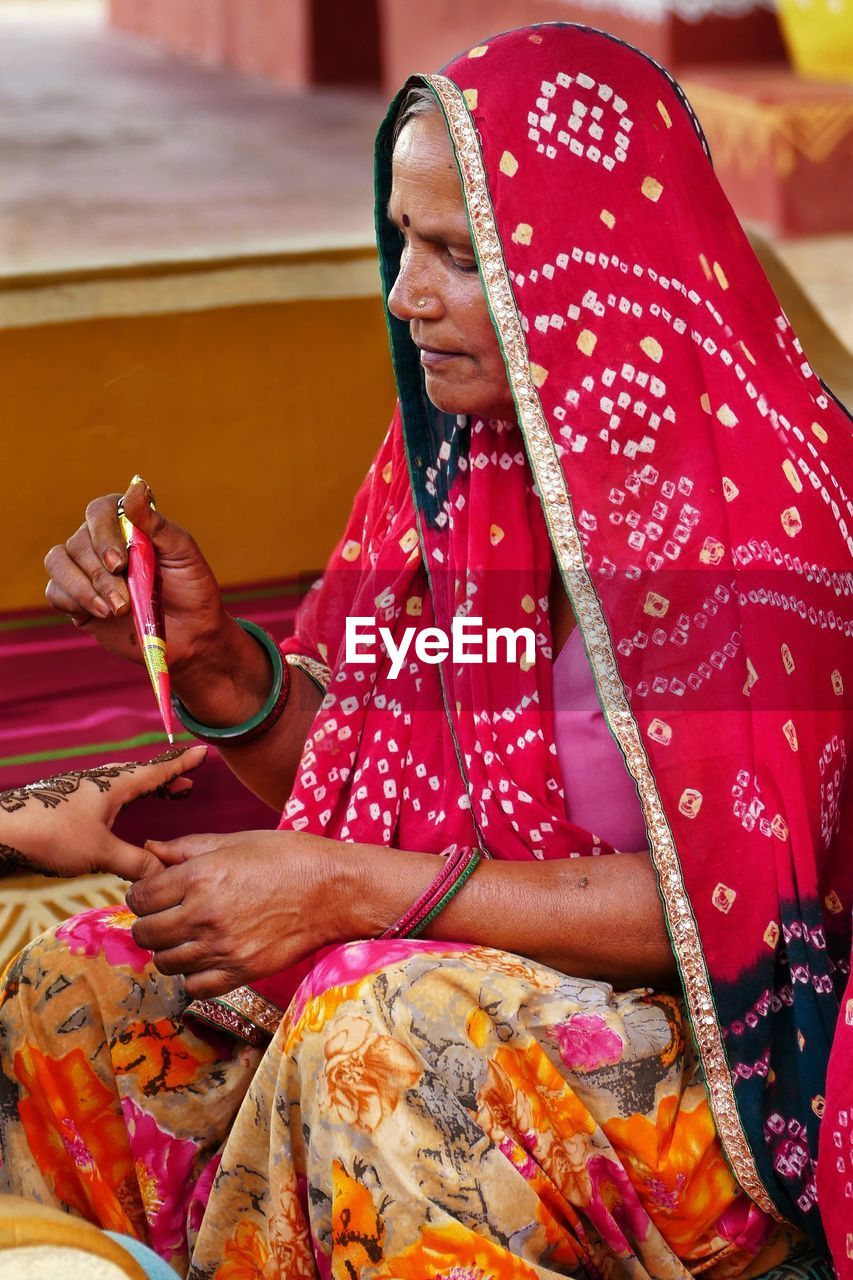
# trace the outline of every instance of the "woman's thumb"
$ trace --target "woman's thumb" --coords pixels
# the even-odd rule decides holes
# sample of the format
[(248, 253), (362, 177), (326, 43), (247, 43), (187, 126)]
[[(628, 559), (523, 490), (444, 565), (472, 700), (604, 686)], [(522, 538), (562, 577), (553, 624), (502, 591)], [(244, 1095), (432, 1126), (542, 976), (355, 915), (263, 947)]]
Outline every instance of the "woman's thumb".
[(149, 537), (160, 554), (164, 556), (184, 551), (189, 537), (186, 532), (166, 519), (156, 508), (152, 492), (144, 480), (136, 476), (121, 500), (120, 506), (128, 520), (138, 529)]

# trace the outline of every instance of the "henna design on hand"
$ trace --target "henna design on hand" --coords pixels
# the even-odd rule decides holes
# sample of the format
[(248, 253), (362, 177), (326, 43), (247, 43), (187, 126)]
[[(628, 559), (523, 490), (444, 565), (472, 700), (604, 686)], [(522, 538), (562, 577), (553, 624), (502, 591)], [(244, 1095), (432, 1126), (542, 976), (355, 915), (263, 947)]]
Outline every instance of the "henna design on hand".
[[(24, 809), (28, 801), (37, 800), (47, 811), (53, 811), (78, 791), (85, 780), (92, 783), (101, 794), (108, 792), (116, 779), (125, 774), (133, 773), (148, 764), (166, 763), (182, 754), (182, 749), (173, 747), (147, 762), (127, 762), (122, 764), (101, 766), (57, 775), (0, 793), (0, 813), (13, 814)], [(0, 878), (18, 872), (37, 872), (46, 876), (63, 878), (63, 872), (46, 869), (39, 859), (34, 859), (16, 848), (0, 841)], [(164, 796), (170, 799), (182, 799), (189, 795), (189, 790), (179, 792), (173, 797), (168, 790), (169, 783), (163, 783), (133, 798), (140, 799), (151, 795)], [(9, 826), (3, 834), (9, 835)]]
[(21, 852), (6, 844), (0, 843), (0, 874), (2, 874), (8, 869), (10, 870), (22, 868), (26, 865), (26, 860)]
[(47, 878), (61, 878), (57, 872), (45, 869), (29, 859), (20, 851), (4, 843), (0, 843), (0, 878), (20, 872), (36, 872)]
[[(11, 814), (23, 808), (29, 800), (35, 799), (48, 809), (54, 809), (78, 791), (84, 779), (92, 782), (102, 794), (109, 791), (114, 780), (123, 774), (135, 772), (146, 764), (164, 763), (182, 754), (181, 748), (170, 748), (148, 762), (128, 762), (123, 764), (100, 766), (58, 775), (0, 793), (0, 810)], [(153, 791), (144, 794), (165, 794), (165, 783)]]

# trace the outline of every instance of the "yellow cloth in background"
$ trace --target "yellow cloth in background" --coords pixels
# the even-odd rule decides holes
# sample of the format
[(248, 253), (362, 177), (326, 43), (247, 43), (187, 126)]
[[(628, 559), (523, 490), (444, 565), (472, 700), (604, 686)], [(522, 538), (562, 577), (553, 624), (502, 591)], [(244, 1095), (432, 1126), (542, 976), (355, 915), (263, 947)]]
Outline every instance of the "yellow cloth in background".
[(818, 78), (853, 81), (853, 0), (778, 0), (780, 22), (794, 67), (801, 74)]

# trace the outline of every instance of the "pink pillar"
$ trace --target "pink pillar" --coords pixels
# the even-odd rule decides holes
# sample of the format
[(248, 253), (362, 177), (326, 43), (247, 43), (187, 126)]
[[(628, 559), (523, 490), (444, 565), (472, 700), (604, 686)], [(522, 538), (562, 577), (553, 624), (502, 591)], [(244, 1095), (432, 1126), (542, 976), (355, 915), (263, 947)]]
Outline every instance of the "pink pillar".
[(242, 72), (276, 80), (289, 88), (300, 89), (312, 84), (378, 84), (380, 78), (378, 45), (377, 0), (109, 0), (111, 24), (120, 29), (149, 38), (174, 52), (210, 63), (230, 66)]
[(223, 61), (226, 42), (226, 0), (109, 0), (110, 24), (120, 29), (152, 39), (174, 52), (215, 64)]
[(628, 17), (614, 4), (612, 8), (586, 5), (582, 0), (416, 0), (380, 0), (380, 21), (384, 88), (389, 94), (395, 92), (410, 74), (436, 70), (456, 53), (510, 28), (550, 21), (578, 22), (606, 31), (637, 46), (672, 69), (708, 62), (783, 61), (784, 49), (775, 15), (760, 8), (739, 18), (710, 17), (691, 24), (667, 13), (661, 19)]
[(291, 88), (303, 88), (311, 84), (311, 6), (309, 0), (223, 0), (227, 15), (227, 39), (224, 61), (240, 71), (274, 79)]

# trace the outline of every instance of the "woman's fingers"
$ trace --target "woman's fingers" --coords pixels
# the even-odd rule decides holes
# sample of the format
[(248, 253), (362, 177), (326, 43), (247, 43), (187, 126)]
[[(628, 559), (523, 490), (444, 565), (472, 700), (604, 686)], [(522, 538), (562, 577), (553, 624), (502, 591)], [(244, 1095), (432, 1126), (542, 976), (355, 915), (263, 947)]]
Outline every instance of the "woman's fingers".
[(112, 614), (119, 615), (127, 611), (129, 607), (129, 592), (125, 577), (108, 571), (92, 543), (88, 526), (84, 524), (66, 541), (65, 548), (68, 556), (90, 583), (99, 596), (108, 602)]
[(222, 995), (240, 985), (240, 979), (230, 970), (219, 968), (211, 968), (187, 975), (184, 985), (187, 993), (192, 999), (207, 999)]
[(182, 568), (200, 561), (209, 574), (208, 569), (194, 540), (186, 530), (166, 519), (153, 505), (153, 495), (143, 480), (129, 487), (122, 500), (126, 517), (151, 539), (157, 551), (162, 569), (167, 572), (172, 568)]
[(44, 566), (50, 578), (44, 592), (48, 602), (55, 610), (69, 614), (75, 620), (84, 621), (92, 617), (104, 619), (114, 616), (110, 605), (99, 594), (88, 577), (70, 557), (65, 546), (56, 545), (45, 555)]
[(200, 855), (212, 852), (220, 848), (229, 838), (218, 834), (195, 834), (167, 841), (147, 840), (145, 848), (150, 850), (164, 866), (173, 866), (187, 861)]
[(89, 544), (98, 560), (108, 574), (112, 575), (126, 568), (127, 562), (127, 550), (118, 517), (118, 505), (121, 495), (116, 492), (95, 499), (88, 504), (85, 515), (85, 524), (78, 533), (87, 533)]
[(126, 896), (126, 904), (132, 912), (139, 917), (152, 915), (182, 904), (187, 883), (184, 864), (172, 867), (167, 867), (134, 883)]
[[(156, 952), (180, 949), (189, 945), (197, 947), (197, 942), (188, 942), (187, 935), (188, 925), (185, 912), (178, 906), (169, 908), (152, 915), (138, 918), (132, 927), (132, 931), (135, 942), (142, 948)], [(177, 969), (173, 972), (182, 972)]]
[(228, 990), (239, 984), (234, 971), (221, 968), (225, 962), (225, 958), (216, 954), (203, 943), (195, 940), (172, 947), (153, 951), (153, 962), (159, 971), (167, 976), (181, 975), (187, 977), (209, 973), (214, 970), (229, 974), (229, 980), (219, 990)]

